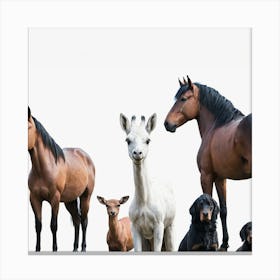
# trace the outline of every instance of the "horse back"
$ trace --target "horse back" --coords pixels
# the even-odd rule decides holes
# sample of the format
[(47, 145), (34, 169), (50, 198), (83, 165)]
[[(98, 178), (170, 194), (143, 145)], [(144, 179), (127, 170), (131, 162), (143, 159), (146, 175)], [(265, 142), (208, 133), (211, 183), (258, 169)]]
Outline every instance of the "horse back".
[(66, 170), (66, 175), (65, 188), (63, 194), (62, 192), (62, 197), (61, 201), (71, 201), (72, 197), (76, 198), (87, 190), (91, 194), (93, 190), (94, 186), (95, 176), (95, 167), (90, 157), (86, 152), (81, 149), (77, 148), (64, 148), (63, 151), (65, 155), (65, 162), (67, 167)]

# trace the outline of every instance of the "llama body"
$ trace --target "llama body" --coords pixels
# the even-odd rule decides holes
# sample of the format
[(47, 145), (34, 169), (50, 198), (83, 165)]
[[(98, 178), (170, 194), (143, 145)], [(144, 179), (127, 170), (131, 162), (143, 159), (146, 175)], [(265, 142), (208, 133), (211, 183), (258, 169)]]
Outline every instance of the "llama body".
[(149, 135), (155, 126), (156, 118), (156, 114), (150, 117), (145, 127), (145, 118), (142, 116), (140, 125), (135, 125), (135, 117), (132, 118), (131, 124), (124, 115), (121, 115), (121, 125), (127, 135), (127, 139), (129, 155), (133, 163), (133, 167), (135, 190), (134, 198), (129, 209), (129, 216), (132, 223), (132, 229), (135, 251), (160, 251), (164, 248), (168, 251), (174, 251), (174, 229), (175, 205), (175, 200), (173, 192), (170, 186), (160, 184), (151, 178), (148, 174), (147, 161), (146, 157), (150, 140)]
[(120, 205), (124, 203), (128, 200), (129, 196), (123, 197), (119, 200), (114, 199), (106, 200), (102, 197), (98, 196), (97, 198), (101, 204), (105, 204), (109, 218), (109, 229), (107, 235), (107, 242), (109, 251), (130, 251), (133, 247), (133, 239), (131, 231), (131, 223), (129, 218), (125, 217), (119, 220), (118, 217), (119, 209)]

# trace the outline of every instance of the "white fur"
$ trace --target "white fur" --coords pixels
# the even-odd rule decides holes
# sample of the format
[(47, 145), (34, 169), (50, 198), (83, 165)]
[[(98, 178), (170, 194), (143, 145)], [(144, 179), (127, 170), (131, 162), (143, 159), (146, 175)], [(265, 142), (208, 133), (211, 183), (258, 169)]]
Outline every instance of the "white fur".
[(148, 250), (146, 243), (153, 241), (151, 248), (155, 251), (161, 251), (163, 240), (167, 251), (174, 251), (174, 228), (175, 206), (175, 199), (172, 189), (167, 185), (161, 185), (151, 179), (147, 172), (147, 166), (146, 159), (148, 152), (149, 140), (151, 131), (155, 128), (156, 122), (156, 115), (151, 115), (145, 127), (145, 121), (143, 116), (141, 119), (141, 125), (136, 125), (134, 116), (131, 122), (121, 113), (120, 118), (121, 126), (127, 135), (128, 147), (128, 151), (133, 163), (135, 190), (134, 198), (130, 206), (129, 214), (132, 224), (132, 231), (134, 242), (134, 251), (143, 251)]

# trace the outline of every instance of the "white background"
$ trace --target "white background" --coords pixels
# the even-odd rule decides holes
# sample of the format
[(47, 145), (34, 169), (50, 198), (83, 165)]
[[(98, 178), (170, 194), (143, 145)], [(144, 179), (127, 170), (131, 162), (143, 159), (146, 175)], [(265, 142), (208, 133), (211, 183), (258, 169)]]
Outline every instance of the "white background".
[[(140, 119), (141, 113), (147, 118), (156, 111), (158, 117), (157, 126), (151, 137), (150, 152), (148, 156), (150, 172), (161, 181), (167, 181), (171, 183), (176, 194), (176, 249), (189, 227), (191, 217), (187, 211), (193, 202), (202, 192), (196, 160), (196, 155), (201, 142), (196, 120), (183, 125), (174, 135), (167, 132), (163, 126), (164, 120), (174, 101), (174, 96), (179, 87), (178, 78), (188, 75), (195, 81), (209, 85), (231, 100), (236, 107), (246, 114), (251, 113), (251, 34), (249, 29), (217, 28), (166, 28), (92, 29), (88, 28), (64, 29), (31, 29), (29, 33), (29, 103), (32, 113), (62, 147), (81, 147), (91, 155), (96, 167), (96, 185), (92, 197), (89, 218), (87, 245), (87, 251), (107, 251), (106, 234), (108, 227), (108, 220), (105, 207), (98, 203), (95, 195), (101, 195), (107, 198), (120, 198), (126, 194), (133, 198), (134, 186), (131, 162), (127, 150), (126, 137), (119, 124), (119, 113), (123, 113), (130, 118), (134, 114)], [(230, 251), (235, 251), (241, 244), (239, 232), (243, 225), (251, 220), (251, 180), (233, 181), (228, 180), (228, 223)], [(58, 226), (58, 250), (72, 251), (74, 230), (69, 214), (61, 204)], [(51, 250), (52, 237), (49, 226), (51, 210), (46, 202), (43, 214), (42, 251)], [(34, 215), (29, 206), (29, 250), (34, 251), (35, 242)], [(129, 201), (121, 209), (120, 217), (128, 214)], [(218, 228), (220, 245), (222, 241), (221, 223), (218, 219)], [(214, 189), (214, 198), (218, 199)]]
[[(1, 279), (169, 279), (279, 279), (279, 146), (279, 64), (279, 10), (278, 1), (186, 1), (170, 2), (166, 1), (142, 2), (111, 2), (71, 1), (49, 2), (5, 1), (1, 13), (1, 193), (1, 212)], [(252, 51), (252, 108), (254, 116), (253, 139), (253, 169), (252, 218), (254, 222), (254, 251), (252, 256), (228, 256), (218, 255), (214, 257), (204, 256), (92, 256), (28, 256), (29, 227), (28, 210), (29, 205), (26, 178), (28, 171), (26, 112), (28, 96), (28, 28), (33, 27), (182, 27), (253, 27)], [(49, 126), (50, 112), (45, 117), (33, 108), (33, 112), (60, 144), (67, 146), (78, 145), (86, 149), (80, 141), (74, 143), (74, 133), (66, 139), (73, 141), (69, 144), (61, 140), (55, 127)], [(194, 122), (186, 125), (172, 135), (162, 130), (170, 146), (174, 143), (178, 144), (182, 136), (197, 135), (197, 128)], [(195, 81), (204, 82), (216, 88), (222, 93), (228, 95), (210, 75), (203, 77), (198, 73), (184, 67), (183, 72), (190, 75)], [(175, 73), (176, 77), (164, 81), (171, 84), (166, 101), (158, 103), (169, 109), (173, 102), (174, 89), (177, 85), (176, 78), (182, 73)], [(162, 138), (160, 134), (160, 120), (164, 117), (159, 115), (159, 123), (152, 140), (150, 158), (157, 160), (156, 151)], [(131, 168), (120, 130), (114, 139), (114, 145), (119, 141), (121, 155), (126, 157), (127, 171)], [(93, 201), (93, 211), (102, 211), (102, 206)], [(228, 186), (228, 195), (233, 197), (236, 186)], [(192, 184), (192, 189), (199, 191), (199, 182)], [(117, 115), (114, 119), (116, 130), (119, 124)], [(96, 193), (106, 188), (96, 185)], [(69, 235), (74, 236), (68, 219)], [(105, 209), (99, 214), (105, 222)], [(92, 155), (97, 165), (99, 162), (94, 151)], [(149, 110), (146, 104), (147, 114), (151, 114), (155, 110)], [(242, 205), (240, 201), (236, 210)], [(63, 116), (60, 110), (61, 121)]]

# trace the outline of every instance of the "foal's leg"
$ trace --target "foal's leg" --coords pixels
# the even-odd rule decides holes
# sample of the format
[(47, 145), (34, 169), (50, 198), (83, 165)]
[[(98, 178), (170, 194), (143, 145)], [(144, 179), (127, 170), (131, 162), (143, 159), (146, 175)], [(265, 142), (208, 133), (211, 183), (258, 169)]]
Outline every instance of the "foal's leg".
[(228, 234), (226, 218), (227, 218), (227, 214), (226, 195), (226, 179), (219, 179), (218, 177), (215, 181), (215, 183), (219, 199), (220, 209), (220, 216), (222, 224), (223, 236), (223, 242), (221, 245), (220, 250), (223, 251), (227, 251), (228, 246), (229, 248), (228, 241), (229, 237)]
[(60, 195), (57, 191), (53, 197), (50, 202), (52, 210), (51, 222), (50, 227), (52, 232), (53, 238), (53, 244), (52, 249), (53, 251), (57, 251), (57, 219), (59, 207), (60, 199)]
[(42, 204), (42, 200), (37, 197), (31, 193), (30, 194), (30, 199), (31, 205), (35, 216), (35, 220), (36, 238), (36, 251), (40, 251), (41, 249), (41, 234), (42, 224), (41, 220)]
[(90, 194), (87, 188), (85, 192), (84, 192), (80, 198), (81, 217), (82, 235), (82, 242), (81, 247), (82, 245), (82, 251), (85, 252), (86, 250), (86, 233), (88, 222), (88, 215), (89, 205), (91, 194), (91, 192)]
[(79, 231), (80, 227), (81, 219), (78, 208), (77, 203), (78, 202), (77, 199), (76, 200), (66, 203), (65, 204), (66, 208), (69, 212), (70, 213), (72, 218), (75, 231), (74, 244), (73, 252), (77, 251), (78, 247), (79, 237)]

